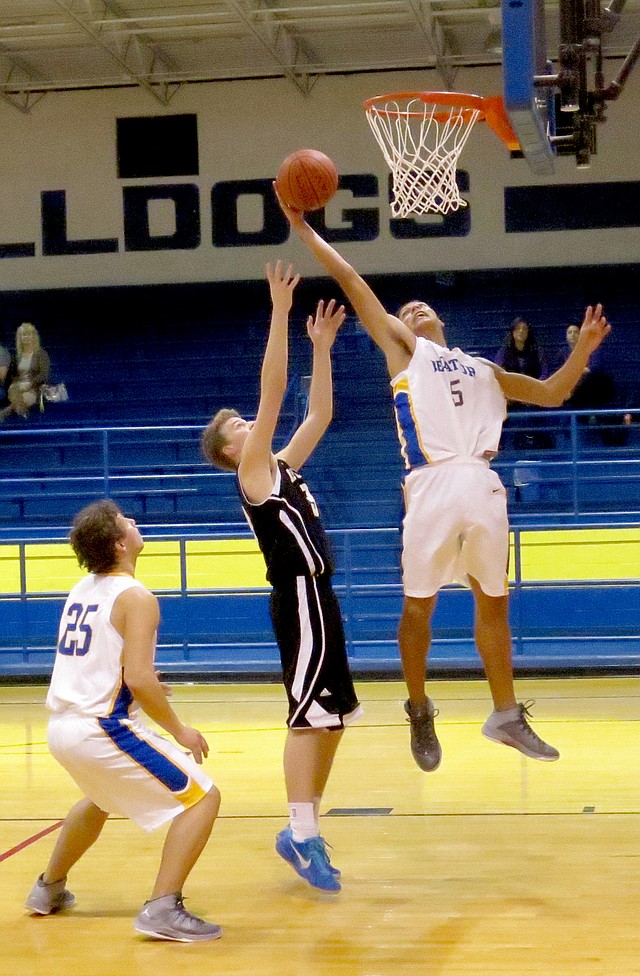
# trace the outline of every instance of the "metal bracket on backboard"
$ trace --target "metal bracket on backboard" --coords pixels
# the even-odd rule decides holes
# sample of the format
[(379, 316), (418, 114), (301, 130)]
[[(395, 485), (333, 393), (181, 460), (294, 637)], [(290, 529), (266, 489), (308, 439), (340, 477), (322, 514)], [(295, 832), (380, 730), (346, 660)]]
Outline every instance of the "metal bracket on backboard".
[(557, 71), (547, 62), (544, 14), (544, 0), (502, 0), (504, 100), (511, 124), (519, 139), (522, 152), (534, 172), (544, 175), (554, 172), (554, 155), (573, 154), (579, 167), (587, 167), (596, 149), (596, 127), (605, 120), (604, 103), (619, 97), (629, 75), (640, 57), (640, 36), (636, 41), (616, 77), (608, 86), (604, 84), (602, 35), (611, 31), (619, 19), (627, 0), (612, 0), (602, 13), (599, 0), (587, 5), (581, 0), (559, 0), (560, 28)]

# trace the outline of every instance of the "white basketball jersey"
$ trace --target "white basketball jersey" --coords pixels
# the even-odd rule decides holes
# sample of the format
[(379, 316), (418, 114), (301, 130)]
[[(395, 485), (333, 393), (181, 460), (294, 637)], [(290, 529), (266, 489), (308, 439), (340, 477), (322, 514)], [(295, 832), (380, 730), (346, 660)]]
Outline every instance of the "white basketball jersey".
[(503, 423), (506, 416), (506, 400), (492, 368), (486, 361), (469, 356), (458, 349), (450, 350), (422, 337), (418, 337), (413, 355), (407, 368), (391, 381), (398, 434), (406, 469), (459, 457), (491, 457), (497, 452)]
[(131, 587), (143, 587), (142, 583), (128, 576), (91, 575), (85, 577), (72, 589), (66, 601), (60, 624), (55, 661), (46, 703), (51, 712), (60, 713), (69, 709), (82, 715), (104, 717), (111, 715), (121, 694), (125, 691), (128, 701), (118, 703), (128, 709), (132, 701), (123, 684), (122, 669), (122, 654), (123, 640), (111, 623), (110, 618), (114, 602), (119, 595)]

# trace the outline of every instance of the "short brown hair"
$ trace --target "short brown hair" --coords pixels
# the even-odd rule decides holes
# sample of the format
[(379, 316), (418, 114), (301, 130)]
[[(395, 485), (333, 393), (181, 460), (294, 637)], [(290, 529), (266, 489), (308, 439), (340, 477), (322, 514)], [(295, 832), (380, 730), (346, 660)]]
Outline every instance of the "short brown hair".
[(233, 417), (241, 416), (235, 409), (223, 408), (215, 414), (203, 432), (201, 439), (201, 448), (204, 456), (212, 465), (226, 471), (236, 471), (236, 466), (222, 450), (228, 443), (222, 432), (222, 428), (227, 421)]
[(74, 519), (69, 538), (70, 543), (77, 557), (79, 564), (91, 573), (102, 574), (110, 572), (117, 564), (115, 545), (123, 536), (123, 530), (116, 520), (122, 513), (119, 507), (111, 500), (105, 499), (90, 504), (81, 510)]

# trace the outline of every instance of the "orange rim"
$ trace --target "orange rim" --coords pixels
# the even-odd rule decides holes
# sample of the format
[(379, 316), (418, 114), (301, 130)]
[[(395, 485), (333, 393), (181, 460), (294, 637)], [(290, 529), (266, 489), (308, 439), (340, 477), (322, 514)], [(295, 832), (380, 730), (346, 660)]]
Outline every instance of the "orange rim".
[[(419, 100), (425, 103), (431, 103), (445, 107), (454, 107), (483, 112), (484, 104), (484, 99), (477, 95), (452, 92), (415, 92), (403, 92), (377, 96), (367, 99), (364, 103), (365, 110), (377, 109), (380, 104), (390, 101), (413, 100)], [(389, 115), (398, 115), (406, 113), (389, 109), (384, 111)]]
[[(434, 104), (447, 108), (460, 108), (465, 119), (473, 112), (478, 111), (477, 121), (486, 121), (490, 128), (505, 144), (510, 151), (520, 150), (519, 140), (511, 125), (505, 109), (503, 99), (499, 96), (484, 97), (468, 93), (448, 92), (425, 92), (409, 91), (375, 96), (364, 101), (365, 112), (377, 112), (392, 117), (420, 117), (421, 112), (408, 112), (385, 107), (387, 102), (419, 100), (426, 104)], [(446, 121), (447, 114), (438, 112), (433, 114), (436, 121)]]

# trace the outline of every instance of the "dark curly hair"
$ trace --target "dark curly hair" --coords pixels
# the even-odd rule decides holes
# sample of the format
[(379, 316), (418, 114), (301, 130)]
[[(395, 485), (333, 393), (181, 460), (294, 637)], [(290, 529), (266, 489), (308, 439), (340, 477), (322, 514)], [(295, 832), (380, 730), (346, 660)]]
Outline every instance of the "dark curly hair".
[(69, 540), (81, 567), (86, 568), (89, 573), (104, 574), (114, 569), (117, 564), (115, 545), (123, 536), (122, 527), (117, 524), (117, 517), (123, 513), (113, 501), (104, 499), (90, 504), (81, 510), (74, 519)]

